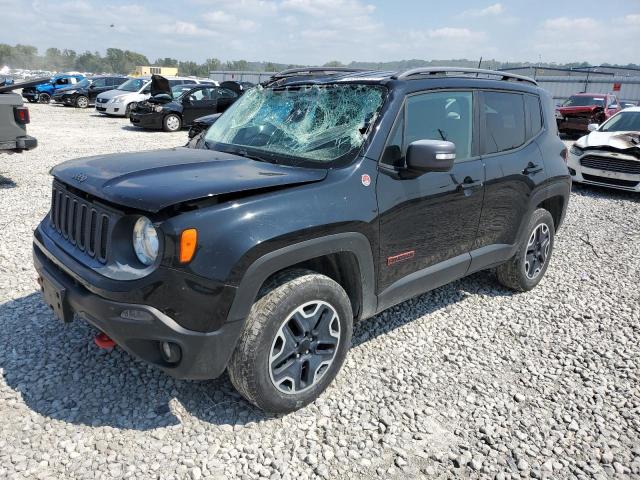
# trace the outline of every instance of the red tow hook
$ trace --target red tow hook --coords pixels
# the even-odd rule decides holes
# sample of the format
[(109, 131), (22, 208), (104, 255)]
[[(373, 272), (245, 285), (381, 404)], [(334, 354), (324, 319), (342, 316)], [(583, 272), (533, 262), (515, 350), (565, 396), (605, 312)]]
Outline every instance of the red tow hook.
[(102, 332), (101, 332), (96, 335), (94, 339), (94, 343), (100, 348), (109, 350), (114, 348), (116, 344), (114, 340), (112, 340), (109, 336)]

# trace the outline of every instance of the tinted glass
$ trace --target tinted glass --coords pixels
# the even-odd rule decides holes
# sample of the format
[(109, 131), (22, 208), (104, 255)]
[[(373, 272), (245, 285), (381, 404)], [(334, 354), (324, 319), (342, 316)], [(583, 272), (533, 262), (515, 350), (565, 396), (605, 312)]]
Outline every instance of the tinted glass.
[(98, 78), (100, 79), (96, 79), (93, 81), (93, 85), (96, 87), (103, 87), (107, 85), (106, 79), (104, 78)]
[(236, 93), (228, 89), (224, 88), (219, 88), (218, 87), (217, 92), (219, 98), (233, 98), (238, 97)]
[(408, 97), (406, 105), (406, 122), (403, 154), (410, 143), (419, 140), (444, 140), (453, 142), (456, 146), (456, 160), (467, 160), (471, 155), (473, 112), (472, 92), (435, 92)]
[(189, 97), (192, 101), (206, 101), (215, 99), (215, 88), (204, 88), (195, 91), (190, 94)]
[(525, 105), (525, 109), (527, 117), (527, 139), (534, 138), (542, 128), (542, 118), (539, 99), (537, 96), (531, 95), (524, 95)]
[(489, 154), (517, 148), (525, 142), (525, 120), (523, 95), (499, 92), (484, 92), (484, 107), (485, 127), (483, 137), (484, 153)]

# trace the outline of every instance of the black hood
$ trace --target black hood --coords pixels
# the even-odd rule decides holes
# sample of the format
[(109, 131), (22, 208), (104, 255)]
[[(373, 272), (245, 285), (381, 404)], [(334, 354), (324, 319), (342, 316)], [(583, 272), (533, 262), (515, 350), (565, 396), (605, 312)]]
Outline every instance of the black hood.
[(319, 181), (325, 178), (327, 170), (286, 166), (257, 161), (238, 156), (211, 150), (180, 148), (143, 152), (106, 155), (67, 161), (53, 168), (51, 172), (54, 177), (65, 183), (109, 202), (150, 212), (156, 212), (172, 205), (228, 193), (240, 192)]
[(151, 80), (151, 86), (150, 93), (152, 97), (159, 94), (167, 94), (171, 96), (171, 89), (168, 80), (164, 77), (160, 75), (152, 75)]

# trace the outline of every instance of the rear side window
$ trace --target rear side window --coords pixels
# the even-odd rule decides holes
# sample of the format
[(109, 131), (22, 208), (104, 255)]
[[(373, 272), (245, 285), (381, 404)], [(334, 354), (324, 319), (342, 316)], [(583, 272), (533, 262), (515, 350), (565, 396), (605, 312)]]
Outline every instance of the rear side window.
[(522, 94), (499, 92), (484, 92), (484, 106), (483, 110), (485, 125), (482, 136), (483, 150), (485, 154), (496, 153), (516, 148), (525, 143), (525, 123), (524, 100)]
[(540, 103), (539, 97), (534, 95), (524, 95), (525, 107), (525, 111), (527, 122), (526, 129), (527, 127), (527, 140), (528, 140), (536, 136), (542, 128), (543, 124)]

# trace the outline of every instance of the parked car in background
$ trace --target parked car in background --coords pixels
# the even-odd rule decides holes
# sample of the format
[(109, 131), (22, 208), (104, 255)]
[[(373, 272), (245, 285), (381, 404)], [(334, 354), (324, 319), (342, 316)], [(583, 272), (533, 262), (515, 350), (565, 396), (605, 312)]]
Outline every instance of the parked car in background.
[(609, 118), (619, 112), (622, 108), (616, 96), (612, 94), (601, 94), (581, 93), (572, 96), (556, 108), (556, 119), (559, 131), (568, 134), (582, 134), (588, 131), (588, 125), (594, 123), (602, 123)]
[(99, 94), (116, 88), (129, 79), (125, 76), (97, 76), (86, 78), (77, 84), (57, 91), (52, 98), (56, 102), (69, 106), (74, 106), (80, 108), (86, 108), (95, 104), (96, 99)]
[(37, 85), (22, 89), (22, 95), (28, 102), (33, 103), (37, 102), (44, 103), (49, 103), (57, 90), (76, 84), (85, 78), (85, 76), (81, 74), (59, 74), (54, 76), (49, 80)]
[[(77, 317), (94, 325), (126, 351), (178, 378), (210, 379), (227, 371), (234, 386), (250, 402), (267, 412), (283, 413), (302, 408), (320, 396), (338, 374), (351, 345), (353, 324), (410, 298), (483, 269), (495, 268), (499, 282), (516, 291), (530, 291), (542, 280), (553, 256), (555, 233), (561, 228), (570, 197), (571, 181), (566, 164), (566, 148), (558, 136), (550, 96), (533, 80), (506, 72), (440, 67), (393, 73), (337, 69), (294, 69), (277, 74), (264, 87), (248, 90), (208, 129), (202, 149), (181, 148), (109, 155), (67, 161), (54, 166), (51, 209), (34, 232), (33, 260), (46, 304), (66, 323)], [(406, 345), (420, 353), (420, 344)]]
[[(158, 89), (157, 84), (163, 79), (167, 81), (170, 87), (183, 84), (200, 84), (200, 80), (184, 77), (172, 77), (167, 79), (159, 75), (154, 75), (150, 77), (145, 77), (131, 78), (115, 89), (99, 94), (96, 99), (96, 110), (107, 115), (128, 117), (135, 106), (139, 103), (157, 94), (166, 93), (166, 89)], [(215, 82), (210, 80), (205, 80), (205, 82)]]
[(231, 85), (227, 82), (227, 86), (237, 88), (237, 92), (223, 86), (203, 85), (182, 85), (173, 88), (182, 90), (180, 94), (174, 97), (168, 95), (169, 87), (168, 82), (161, 87), (166, 90), (162, 94), (158, 94), (143, 102), (138, 103), (130, 115), (130, 122), (134, 125), (144, 128), (155, 129), (161, 129), (171, 132), (177, 131), (184, 127), (189, 127), (196, 118), (209, 114), (222, 113), (239, 98), (243, 89), (238, 85)]
[(624, 109), (635, 107), (639, 106), (640, 102), (631, 100), (622, 100), (621, 103), (621, 108)]
[(186, 146), (190, 148), (196, 148), (206, 132), (211, 125), (223, 114), (219, 113), (215, 114), (207, 115), (203, 117), (196, 118), (192, 123), (190, 127), (188, 132), (188, 136), (189, 140)]
[(624, 110), (610, 118), (601, 125), (593, 124), (589, 126), (592, 132), (578, 140), (570, 149), (568, 161), (569, 172), (575, 182), (605, 186), (629, 191), (640, 192), (640, 107), (633, 107)]
[(38, 142), (34, 137), (27, 135), (26, 126), (30, 121), (30, 116), (28, 108), (23, 105), (23, 98), (18, 94), (13, 92), (14, 89), (27, 88), (37, 85), (46, 79), (41, 78), (30, 81), (17, 83), (4, 81), (0, 83), (0, 153), (13, 153), (36, 148)]

